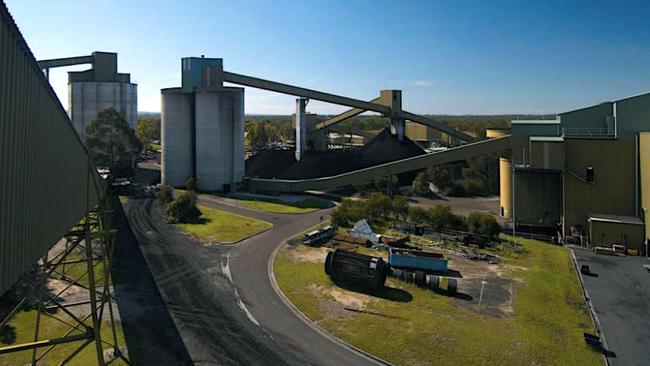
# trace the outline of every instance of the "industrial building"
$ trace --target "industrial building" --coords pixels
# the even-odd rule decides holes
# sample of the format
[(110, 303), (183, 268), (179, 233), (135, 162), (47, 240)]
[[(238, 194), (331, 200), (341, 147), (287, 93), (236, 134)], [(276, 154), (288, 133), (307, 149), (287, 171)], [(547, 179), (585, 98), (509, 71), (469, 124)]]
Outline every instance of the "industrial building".
[(178, 88), (170, 88), (161, 90), (162, 166), (162, 183), (177, 187), (183, 186), (187, 178), (196, 177), (198, 189), (206, 191), (231, 191), (243, 180), (244, 172), (244, 88), (224, 87), (221, 77), (222, 63), (221, 59), (191, 57), (182, 59), (182, 86)]
[(511, 154), (500, 159), (501, 216), (512, 219), (517, 228), (542, 229), (556, 228), (560, 237), (597, 246), (623, 245), (630, 249), (645, 250), (645, 242), (650, 235), (648, 231), (650, 202), (650, 133), (650, 93), (648, 93), (558, 114), (555, 120), (512, 120), (511, 137)]
[(137, 122), (137, 85), (130, 82), (130, 74), (117, 72), (117, 54), (106, 52), (93, 52), (91, 55), (38, 61), (39, 67), (43, 69), (48, 77), (51, 68), (85, 64), (92, 64), (91, 69), (83, 71), (68, 73), (68, 113), (75, 129), (83, 141), (85, 137), (85, 129), (97, 116), (98, 112), (111, 107), (118, 111), (127, 122), (131, 128), (135, 130)]

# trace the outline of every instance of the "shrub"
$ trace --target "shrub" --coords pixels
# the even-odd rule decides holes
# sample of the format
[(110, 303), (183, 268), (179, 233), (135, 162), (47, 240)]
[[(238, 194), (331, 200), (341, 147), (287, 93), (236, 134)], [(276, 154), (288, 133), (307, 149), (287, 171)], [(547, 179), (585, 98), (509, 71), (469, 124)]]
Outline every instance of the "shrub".
[(197, 192), (197, 187), (196, 178), (194, 177), (188, 177), (185, 182), (185, 186), (186, 190), (194, 192)]
[(156, 197), (161, 207), (162, 207), (168, 204), (173, 201), (173, 190), (170, 186), (166, 185), (161, 185), (159, 190), (156, 194)]
[(196, 195), (192, 192), (187, 191), (181, 194), (171, 202), (164, 206), (163, 213), (168, 223), (189, 223), (193, 222), (201, 216), (201, 213), (197, 206), (197, 202)]
[(450, 196), (461, 197), (465, 195), (465, 191), (464, 187), (460, 184), (454, 183), (450, 183), (449, 185), (444, 188), (444, 194), (448, 196)]
[(355, 201), (348, 199), (344, 199), (334, 210), (331, 217), (332, 223), (338, 226), (348, 226), (365, 217), (366, 205), (364, 201)]
[(482, 212), (472, 212), (467, 218), (467, 225), (470, 232), (479, 234), (487, 237), (493, 239), (497, 238), (501, 231), (501, 228), (497, 222), (494, 216), (490, 214)]

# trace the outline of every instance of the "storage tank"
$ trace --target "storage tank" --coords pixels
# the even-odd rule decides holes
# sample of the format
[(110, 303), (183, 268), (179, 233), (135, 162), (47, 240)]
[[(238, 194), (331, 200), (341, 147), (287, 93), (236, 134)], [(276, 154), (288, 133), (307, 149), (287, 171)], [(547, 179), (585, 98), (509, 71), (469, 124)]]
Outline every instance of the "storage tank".
[(333, 252), (329, 252), (326, 257), (325, 264), (325, 271), (333, 281), (366, 288), (377, 291), (383, 289), (386, 278), (390, 267), (384, 262), (382, 258), (370, 256), (338, 249)]
[(187, 178), (193, 176), (193, 151), (192, 110), (193, 94), (181, 93), (180, 88), (173, 88), (169, 89), (163, 89), (161, 93), (161, 129), (162, 161), (161, 178), (162, 183), (175, 187), (183, 186)]
[(488, 128), (490, 129), (486, 129), (486, 137), (489, 138), (496, 138), (506, 136), (511, 134), (511, 133), (510, 129)]
[(125, 119), (131, 128), (135, 130), (137, 122), (137, 84), (117, 82), (90, 82), (82, 81), (80, 82), (72, 82), (68, 84), (69, 91), (68, 95), (69, 99), (69, 115), (77, 132), (83, 141), (85, 137), (85, 129), (97, 116), (97, 114), (103, 110), (111, 107), (118, 111)]
[(244, 174), (244, 88), (227, 87), (225, 88), (213, 89), (199, 88), (195, 94), (196, 152), (196, 175), (198, 189), (206, 191), (229, 191), (234, 190), (236, 185), (242, 181)]
[(507, 218), (512, 218), (512, 168), (510, 160), (505, 158), (500, 158), (499, 161), (500, 189), (500, 216)]

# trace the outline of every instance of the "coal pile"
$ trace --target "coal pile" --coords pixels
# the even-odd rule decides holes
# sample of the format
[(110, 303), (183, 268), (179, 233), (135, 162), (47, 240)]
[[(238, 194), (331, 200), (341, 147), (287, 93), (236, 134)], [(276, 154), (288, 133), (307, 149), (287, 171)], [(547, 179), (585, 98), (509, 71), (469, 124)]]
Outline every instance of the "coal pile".
[(401, 143), (396, 136), (391, 136), (389, 129), (385, 129), (364, 147), (351, 150), (320, 152), (308, 152), (301, 161), (295, 161), (294, 150), (262, 151), (251, 157), (246, 162), (246, 177), (289, 179), (304, 179), (330, 176), (365, 168), (393, 161), (425, 154), (423, 150), (405, 136)]

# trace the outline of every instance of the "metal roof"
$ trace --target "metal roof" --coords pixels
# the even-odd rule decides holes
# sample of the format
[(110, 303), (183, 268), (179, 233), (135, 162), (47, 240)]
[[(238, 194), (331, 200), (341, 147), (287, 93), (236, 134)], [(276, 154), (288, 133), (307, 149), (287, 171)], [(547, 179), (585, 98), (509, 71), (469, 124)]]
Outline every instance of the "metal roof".
[(530, 136), (530, 141), (533, 142), (537, 142), (535, 141), (542, 142), (563, 142), (564, 138), (560, 136)]
[(640, 225), (644, 225), (643, 221), (639, 218), (635, 216), (614, 215), (608, 214), (591, 214), (588, 218), (589, 221), (606, 222), (610, 223), (627, 224)]

